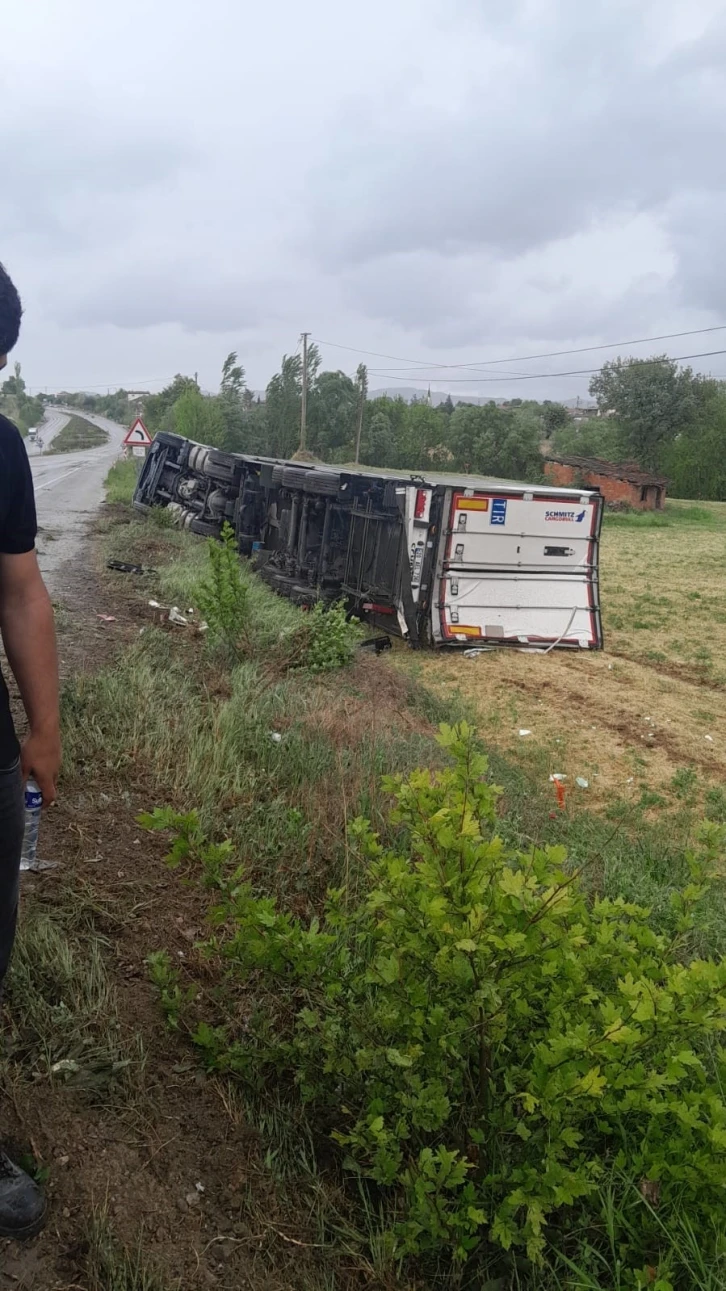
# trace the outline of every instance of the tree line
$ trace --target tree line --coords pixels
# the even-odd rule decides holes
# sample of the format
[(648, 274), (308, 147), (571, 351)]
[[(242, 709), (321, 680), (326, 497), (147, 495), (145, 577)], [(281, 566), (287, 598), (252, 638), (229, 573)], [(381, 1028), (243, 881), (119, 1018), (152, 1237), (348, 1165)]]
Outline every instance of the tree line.
[(35, 426), (41, 421), (44, 414), (44, 406), (42, 400), (29, 394), (21, 371), (20, 363), (14, 363), (13, 374), (4, 381), (0, 387), (0, 413), (10, 419), (18, 428), (23, 436), (27, 435), (28, 430)]
[[(450, 398), (435, 408), (424, 398), (411, 402), (386, 396), (368, 397), (368, 375), (364, 364), (359, 366), (355, 379), (343, 372), (322, 369), (319, 351), (314, 344), (308, 348), (308, 383), (306, 448), (311, 455), (332, 463), (353, 463), (360, 428), (360, 464), (404, 470), (437, 469), (481, 473), (507, 478), (539, 479), (543, 470), (539, 442), (569, 417), (560, 405), (512, 400), (509, 406), (457, 404)], [(301, 355), (284, 355), (279, 371), (270, 379), (263, 400), (248, 389), (244, 369), (233, 352), (224, 361), (218, 393), (205, 395), (194, 378), (179, 374), (165, 389), (144, 399), (143, 414), (150, 432), (168, 431), (226, 450), (289, 458), (299, 449), (303, 374)], [(123, 390), (111, 395), (58, 395), (58, 402), (123, 420), (129, 420), (129, 399)]]
[[(367, 368), (361, 364), (355, 376), (323, 369), (317, 346), (308, 347), (306, 449), (315, 457), (333, 463), (353, 463), (359, 432), (361, 465), (414, 471), (440, 469), (536, 482), (542, 479), (543, 446), (549, 441), (551, 451), (622, 462), (627, 461), (666, 476), (674, 496), (726, 500), (726, 384), (699, 375), (662, 355), (648, 360), (618, 358), (605, 364), (589, 383), (597, 413), (584, 421), (573, 419), (565, 407), (557, 402), (513, 399), (502, 405), (445, 401), (434, 408), (426, 397), (409, 402), (384, 395), (369, 397)], [(303, 372), (301, 355), (285, 355), (261, 399), (248, 388), (245, 371), (234, 352), (224, 360), (218, 392), (205, 394), (194, 378), (178, 374), (164, 390), (144, 398), (143, 411), (150, 432), (169, 431), (222, 449), (290, 459), (299, 449)], [(124, 422), (133, 414), (126, 391), (103, 395), (66, 393), (56, 396), (57, 401)]]
[(570, 422), (556, 431), (552, 439), (558, 451), (602, 458), (615, 462), (631, 461), (666, 478), (673, 496), (698, 499), (726, 500), (726, 383), (694, 373), (663, 354), (650, 359), (616, 359), (605, 364), (590, 382), (590, 393), (596, 400), (599, 416), (578, 424)]

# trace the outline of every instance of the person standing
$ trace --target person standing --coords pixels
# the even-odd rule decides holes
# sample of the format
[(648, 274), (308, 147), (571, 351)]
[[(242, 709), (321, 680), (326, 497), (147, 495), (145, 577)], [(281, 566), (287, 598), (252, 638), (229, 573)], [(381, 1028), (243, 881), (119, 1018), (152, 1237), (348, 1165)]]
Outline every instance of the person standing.
[[(42, 791), (44, 807), (54, 802), (61, 755), (57, 659), (52, 605), (40, 572), (35, 547), (37, 524), (32, 475), (25, 446), (17, 427), (0, 414), (0, 630), (9, 666), (16, 680), (28, 722), (28, 733), (21, 746), (15, 732), (7, 687), (0, 671), (0, 992), (10, 961), (17, 923), (20, 860), (24, 827), (24, 783), (32, 774)], [(0, 1238), (31, 1238), (43, 1227), (46, 1203), (41, 1188), (0, 1149)], [(7, 365), (7, 356), (18, 340), (22, 313), (21, 299), (10, 277), (0, 263), (0, 370)]]

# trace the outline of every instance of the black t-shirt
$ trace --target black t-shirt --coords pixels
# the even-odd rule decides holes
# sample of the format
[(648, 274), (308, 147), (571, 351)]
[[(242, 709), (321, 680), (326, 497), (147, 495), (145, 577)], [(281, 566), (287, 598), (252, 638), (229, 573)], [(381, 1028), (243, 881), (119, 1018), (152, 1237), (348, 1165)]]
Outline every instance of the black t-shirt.
[[(37, 525), (33, 480), (25, 445), (16, 427), (0, 414), (0, 554), (18, 555), (32, 551), (35, 545)], [(19, 748), (11, 715), (7, 688), (0, 672), (0, 769), (10, 766), (18, 756)]]

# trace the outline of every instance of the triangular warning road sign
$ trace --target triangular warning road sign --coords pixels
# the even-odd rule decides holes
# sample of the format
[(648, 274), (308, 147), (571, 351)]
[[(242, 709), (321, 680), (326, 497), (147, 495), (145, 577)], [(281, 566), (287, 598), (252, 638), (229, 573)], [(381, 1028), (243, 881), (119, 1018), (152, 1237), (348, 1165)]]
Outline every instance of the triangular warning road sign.
[(138, 416), (128, 431), (123, 441), (124, 446), (147, 447), (151, 445), (152, 440), (146, 427), (142, 419)]

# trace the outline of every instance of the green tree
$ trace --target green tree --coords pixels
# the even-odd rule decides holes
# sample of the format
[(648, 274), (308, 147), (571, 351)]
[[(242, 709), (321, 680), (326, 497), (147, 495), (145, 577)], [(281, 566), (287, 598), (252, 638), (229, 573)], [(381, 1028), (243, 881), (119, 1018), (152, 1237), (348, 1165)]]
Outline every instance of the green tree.
[(148, 430), (153, 434), (162, 431), (172, 431), (174, 425), (173, 408), (179, 398), (188, 391), (200, 391), (197, 382), (192, 378), (177, 374), (172, 382), (159, 393), (148, 397), (144, 404), (144, 415)]
[(220, 446), (229, 451), (241, 451), (246, 447), (245, 438), (245, 401), (246, 389), (245, 370), (237, 361), (238, 357), (236, 352), (231, 352), (224, 361), (220, 386), (220, 392), (216, 402), (216, 415), (222, 429)]
[(461, 469), (501, 478), (536, 481), (542, 472), (542, 461), (539, 445), (541, 433), (541, 420), (533, 408), (519, 406), (514, 411), (489, 404), (480, 407), (459, 405), (450, 419), (449, 443), (456, 465)]
[(317, 376), (309, 396), (308, 411), (308, 440), (310, 448), (320, 456), (332, 460), (351, 460), (354, 441), (359, 392), (356, 383), (342, 371), (322, 371)]
[(663, 466), (673, 495), (684, 498), (726, 500), (726, 392), (720, 389), (705, 405), (700, 416), (696, 419), (666, 447), (663, 458)]
[(298, 445), (300, 430), (300, 409), (302, 386), (302, 359), (297, 355), (290, 356), (284, 355), (282, 361), (281, 370), (273, 376), (267, 386), (265, 403), (267, 416), (267, 427), (269, 438), (269, 450), (272, 456), (290, 457)]
[[(302, 358), (297, 354), (292, 356), (284, 355), (280, 372), (274, 375), (268, 384), (266, 393), (267, 425), (269, 437), (269, 453), (274, 456), (291, 457), (299, 444), (300, 430), (302, 383)], [(308, 373), (308, 391), (312, 392), (321, 362), (320, 351), (314, 343), (308, 347), (307, 369)], [(309, 399), (308, 416), (310, 421), (311, 408)]]
[(657, 469), (662, 461), (666, 446), (689, 427), (715, 389), (714, 383), (694, 374), (690, 368), (679, 368), (675, 361), (662, 354), (650, 360), (618, 358), (605, 364), (600, 372), (592, 378), (589, 388), (603, 414), (614, 412), (622, 428), (626, 453), (645, 467)]
[(361, 450), (361, 460), (364, 464), (381, 467), (390, 466), (390, 450), (393, 436), (391, 420), (384, 411), (376, 411), (370, 420), (362, 441)]
[(17, 360), (14, 364), (14, 374), (10, 377), (6, 379), (2, 386), (2, 390), (5, 395), (18, 397), (24, 393), (26, 389), (26, 384), (21, 374), (21, 365)]
[(558, 428), (568, 425), (570, 418), (566, 407), (560, 403), (552, 402), (546, 399), (542, 406), (542, 421), (544, 436), (549, 439)]
[[(408, 405), (402, 432), (395, 447), (395, 457), (392, 464), (408, 470), (430, 468), (433, 461), (441, 460), (441, 451), (447, 435), (447, 422), (441, 413), (425, 402), (414, 402)], [(449, 456), (444, 449), (443, 456)]]
[(614, 462), (621, 461), (628, 456), (627, 443), (618, 420), (613, 417), (593, 418), (579, 423), (570, 421), (553, 432), (551, 442), (555, 452), (586, 457), (592, 457)]

